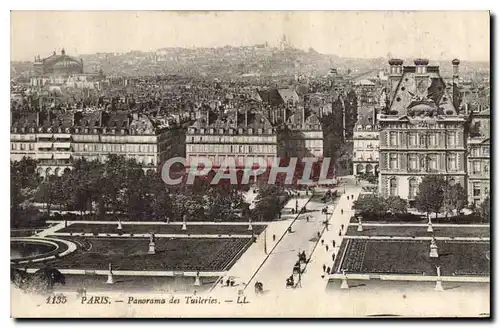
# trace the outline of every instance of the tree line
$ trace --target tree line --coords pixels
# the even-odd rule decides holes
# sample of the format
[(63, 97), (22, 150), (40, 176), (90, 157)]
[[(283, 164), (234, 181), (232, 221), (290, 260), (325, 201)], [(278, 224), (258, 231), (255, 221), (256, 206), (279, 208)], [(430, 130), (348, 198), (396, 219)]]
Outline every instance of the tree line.
[(242, 186), (227, 184), (211, 186), (209, 178), (197, 177), (193, 185), (166, 185), (161, 178), (161, 172), (151, 170), (145, 173), (140, 165), (135, 160), (112, 154), (105, 163), (76, 159), (71, 170), (66, 170), (61, 176), (51, 175), (44, 179), (36, 173), (37, 161), (27, 158), (11, 163), (11, 216), (14, 226), (19, 226), (20, 221), (28, 221), (38, 211), (33, 208), (33, 203), (42, 203), (47, 214), (56, 207), (60, 210), (74, 211), (79, 212), (81, 216), (89, 216), (96, 219), (115, 218), (121, 217), (137, 220), (164, 220), (179, 221), (184, 219), (200, 221), (207, 220), (219, 221), (238, 220), (247, 220), (251, 217), (258, 217), (264, 220), (273, 220), (281, 209), (276, 205), (280, 196), (286, 195), (285, 190), (281, 185), (270, 188), (263, 185), (255, 187), (258, 194), (255, 208), (250, 211), (249, 204), (245, 203)]
[[(463, 187), (459, 183), (449, 184), (442, 175), (430, 175), (423, 178), (419, 185), (418, 192), (415, 198), (415, 207), (418, 211), (426, 213), (428, 219), (434, 212), (436, 219), (442, 212), (446, 218), (459, 215), (463, 209), (468, 206), (467, 199), (467, 195)], [(389, 213), (400, 215), (407, 213), (408, 205), (407, 201), (398, 196), (392, 196), (385, 198), (379, 195), (371, 194), (360, 198), (354, 202), (353, 207), (359, 214), (381, 218)], [(489, 194), (482, 203), (478, 207), (471, 206), (475, 214), (484, 222), (489, 222), (490, 218), (490, 198)]]

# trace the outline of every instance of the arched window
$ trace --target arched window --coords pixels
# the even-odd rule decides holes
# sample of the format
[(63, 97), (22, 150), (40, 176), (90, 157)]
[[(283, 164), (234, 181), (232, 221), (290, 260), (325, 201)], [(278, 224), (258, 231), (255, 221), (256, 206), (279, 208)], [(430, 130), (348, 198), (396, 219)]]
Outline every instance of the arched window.
[(415, 199), (417, 192), (418, 188), (418, 184), (416, 180), (417, 179), (410, 179), (409, 182), (409, 199)]
[(390, 196), (397, 196), (397, 182), (395, 178), (391, 178), (393, 179), (390, 179), (389, 184), (390, 188), (389, 193)]

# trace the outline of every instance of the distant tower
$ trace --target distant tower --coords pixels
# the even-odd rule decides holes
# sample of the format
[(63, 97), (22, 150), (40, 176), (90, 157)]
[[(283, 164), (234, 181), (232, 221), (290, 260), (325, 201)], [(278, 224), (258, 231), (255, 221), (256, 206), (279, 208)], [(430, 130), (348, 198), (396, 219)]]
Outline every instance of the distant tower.
[(459, 70), (460, 60), (458, 59), (453, 59), (452, 62), (453, 69), (452, 82), (452, 94), (453, 104), (457, 111), (459, 110), (459, 101), (460, 103), (458, 86), (459, 78)]
[(280, 42), (280, 50), (285, 50), (289, 48), (289, 41), (288, 41), (286, 36), (284, 33)]

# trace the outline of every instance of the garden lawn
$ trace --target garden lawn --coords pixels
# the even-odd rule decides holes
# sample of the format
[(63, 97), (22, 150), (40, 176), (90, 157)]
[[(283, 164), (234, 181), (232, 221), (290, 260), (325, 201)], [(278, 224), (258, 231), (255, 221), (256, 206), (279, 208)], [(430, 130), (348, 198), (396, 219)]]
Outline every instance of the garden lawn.
[(347, 241), (347, 251), (339, 271), (343, 269), (347, 272), (358, 273), (391, 274), (414, 274), (436, 276), (436, 265), (441, 266), (441, 273), (446, 276), (461, 275), (489, 276), (490, 272), (490, 259), (489, 261), (490, 244), (482, 242), (469, 242), (437, 241), (439, 255), (438, 259), (429, 258), (430, 245), (429, 241), (381, 241), (352, 239)]
[[(212, 271), (216, 272), (228, 270), (251, 244), (251, 238), (156, 238), (156, 254), (148, 255), (149, 238), (109, 238), (59, 237), (76, 243), (78, 247), (76, 251), (50, 263), (44, 262), (55, 268), (60, 269), (107, 270), (110, 262), (114, 270), (189, 271)], [(37, 267), (42, 264), (34, 264), (30, 267)]]
[(374, 236), (413, 237), (411, 236), (420, 237), (429, 237), (433, 236), (440, 237), (490, 237), (490, 231), (489, 227), (469, 227), (466, 225), (459, 227), (439, 227), (433, 226), (433, 233), (427, 232), (427, 226), (418, 227), (410, 226), (371, 226), (363, 225), (363, 232), (357, 232), (357, 225), (349, 225), (346, 235), (357, 236)]

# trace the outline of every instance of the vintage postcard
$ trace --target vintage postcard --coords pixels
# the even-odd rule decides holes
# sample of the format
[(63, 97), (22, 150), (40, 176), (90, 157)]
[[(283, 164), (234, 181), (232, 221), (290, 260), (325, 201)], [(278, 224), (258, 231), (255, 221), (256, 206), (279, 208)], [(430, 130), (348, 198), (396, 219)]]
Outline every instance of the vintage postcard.
[(17, 318), (68, 318), (72, 317), (125, 318), (219, 317), (334, 318), (417, 317), (490, 317), (490, 12), (276, 11), (179, 12), (171, 11), (13, 11), (11, 15), (10, 140), (10, 218), (11, 316)]

